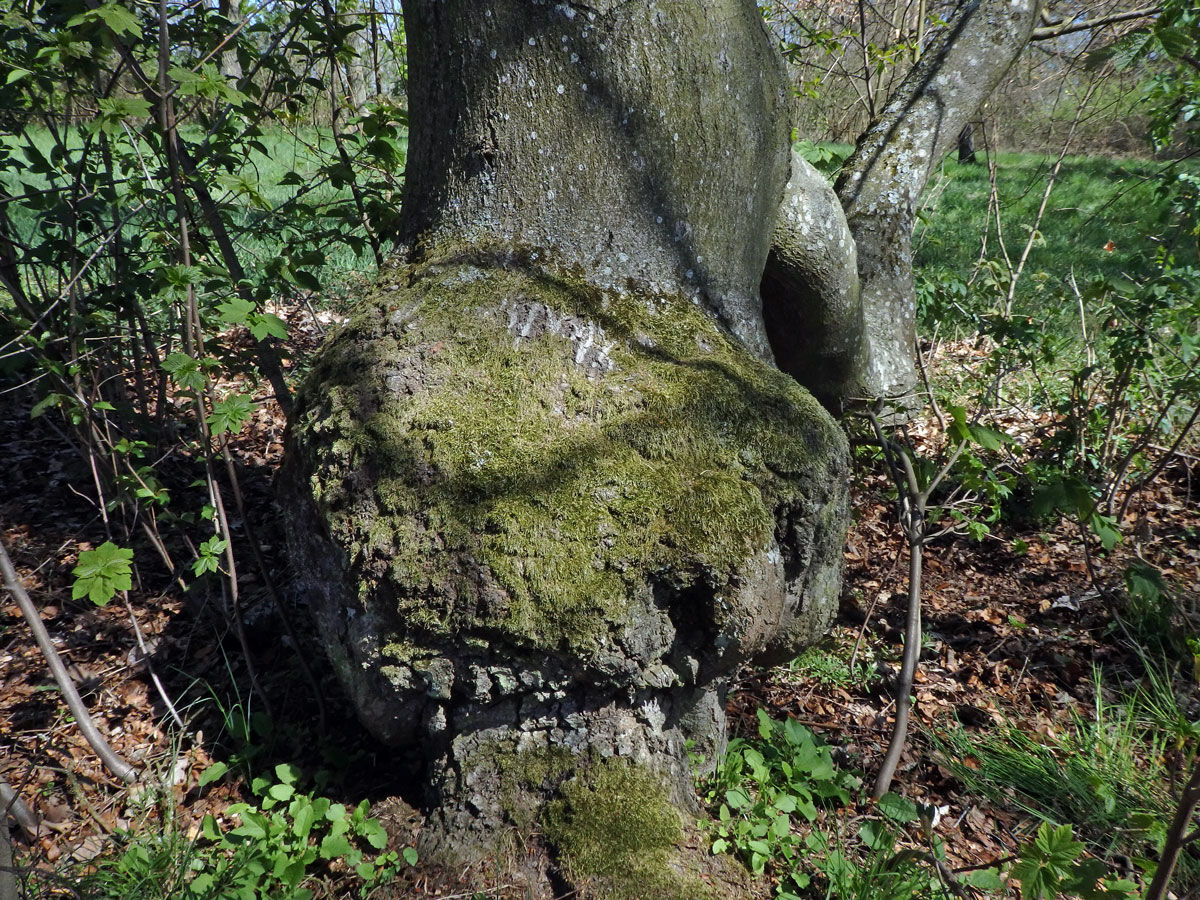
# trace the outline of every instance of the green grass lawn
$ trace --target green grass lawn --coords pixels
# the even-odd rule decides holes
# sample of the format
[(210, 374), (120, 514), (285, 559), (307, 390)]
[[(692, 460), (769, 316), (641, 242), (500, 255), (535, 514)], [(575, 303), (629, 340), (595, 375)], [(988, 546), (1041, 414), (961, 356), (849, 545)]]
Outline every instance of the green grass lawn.
[[(1054, 318), (1060, 311), (1063, 294), (1069, 295), (1072, 274), (1080, 288), (1095, 277), (1144, 279), (1155, 270), (1156, 254), (1164, 247), (1174, 250), (1180, 263), (1195, 262), (1195, 248), (1181, 232), (1167, 202), (1155, 194), (1158, 177), (1166, 164), (1149, 160), (1116, 160), (1094, 157), (1066, 157), (1059, 172), (1016, 293), (1014, 312)], [(915, 267), (927, 275), (969, 277), (980, 259), (983, 236), (987, 234), (986, 259), (1004, 259), (993, 213), (989, 222), (990, 179), (986, 164), (960, 165), (950, 155), (931, 179), (922, 201), (921, 220), (914, 233)], [(1000, 203), (1000, 236), (1011, 263), (1017, 265), (1034, 225), (1054, 158), (1033, 154), (1001, 153), (998, 160), (996, 188)]]

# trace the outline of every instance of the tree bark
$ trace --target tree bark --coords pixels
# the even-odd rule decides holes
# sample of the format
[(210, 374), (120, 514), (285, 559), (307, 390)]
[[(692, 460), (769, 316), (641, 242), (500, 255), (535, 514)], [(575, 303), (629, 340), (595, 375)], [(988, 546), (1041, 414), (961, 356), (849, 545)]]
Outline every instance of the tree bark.
[(616, 288), (631, 279), (689, 293), (708, 306), (755, 353), (771, 358), (761, 319), (758, 287), (789, 166), (786, 82), (781, 63), (753, 4), (729, 0), (699, 5), (678, 0), (646, 8), (613, 0), (543, 6), (512, 1), (494, 4), (408, 2), (404, 11), (409, 40), (411, 134), (402, 218), (401, 236), (418, 254), (423, 244), (496, 240), (549, 249), (561, 266), (577, 266), (597, 285)]
[(1041, 4), (1033, 0), (969, 0), (960, 4), (945, 26), (933, 35), (928, 48), (857, 145), (835, 185), (857, 247), (867, 347), (866, 387), (870, 395), (896, 399), (911, 408), (918, 375), (915, 363), (916, 317), (911, 240), (917, 204), (930, 174), (1001, 79), (1030, 38)]
[(974, 123), (968, 122), (960, 131), (957, 142), (957, 160), (959, 164), (976, 164), (977, 158), (974, 143)]
[(793, 150), (790, 177), (776, 219), (770, 252), (760, 286), (767, 332), (779, 367), (809, 389), (828, 410), (838, 416), (852, 398), (864, 396), (866, 389), (861, 377), (865, 367), (864, 326), (855, 244), (836, 194), (823, 175)]
[[(235, 82), (241, 81), (243, 72), (237, 49), (238, 40), (234, 39), (220, 52), (220, 71), (223, 76)], [(218, 12), (224, 18), (235, 28), (242, 24), (243, 18), (238, 0), (218, 0)]]
[(383, 740), (417, 753), (427, 770), (430, 814), (422, 853), (466, 860), (489, 852), (511, 830), (545, 835), (559, 870), (588, 897), (717, 896), (704, 880), (725, 882), (724, 896), (741, 896), (744, 888), (711, 870), (720, 858), (683, 851), (683, 833), (698, 811), (688, 747), (714, 763), (725, 743), (724, 693), (732, 672), (745, 661), (782, 662), (824, 632), (836, 608), (847, 514), (848, 449), (842, 431), (809, 395), (773, 366), (758, 291), (789, 169), (786, 85), (780, 60), (752, 0), (530, 4), (524, 0), (416, 0), (406, 4), (412, 129), (400, 229), (403, 253), (362, 298), (353, 320), (322, 349), (299, 395), (279, 484), (291, 554), (338, 673), (365, 723)]

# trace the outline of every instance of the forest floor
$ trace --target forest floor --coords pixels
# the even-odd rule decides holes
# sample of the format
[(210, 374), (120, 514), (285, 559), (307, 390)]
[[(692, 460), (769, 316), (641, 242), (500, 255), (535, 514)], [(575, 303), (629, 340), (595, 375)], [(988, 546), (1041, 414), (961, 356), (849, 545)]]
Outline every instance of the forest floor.
[[(124, 845), (124, 831), (160, 830), (194, 840), (207, 813), (220, 818), (228, 804), (248, 798), (248, 779), (231, 771), (262, 775), (281, 762), (328, 773), (322, 792), (349, 805), (368, 799), (397, 849), (413, 845), (421, 819), (401, 800), (412, 774), (355, 722), (318, 650), (306, 615), (293, 605), (270, 481), (282, 455), (282, 418), (273, 403), (264, 403), (233, 444), (248, 510), (267, 556), (267, 571), (241, 571), (241, 605), (258, 685), (254, 691), (243, 652), (216, 595), (192, 597), (171, 584), (157, 558), (139, 552), (135, 588), (102, 609), (71, 597), (71, 572), (80, 552), (107, 539), (102, 515), (90, 497), (88, 470), (48, 415), (32, 420), (19, 392), (0, 395), (0, 455), (6, 461), (0, 532), (27, 587), (101, 728), (123, 756), (152, 773), (156, 788), (126, 787), (104, 772), (63, 705), (35, 642), (10, 598), (0, 605), (0, 774), (28, 803), (44, 822), (36, 835), (17, 834), (17, 857), (38, 872), (26, 881), (38, 896), (72, 896), (63, 876)], [(1132, 538), (1109, 555), (1093, 554), (1090, 571), (1076, 527), (1064, 521), (999, 526), (982, 542), (948, 535), (925, 550), (924, 645), (915, 687), (914, 726), (892, 789), (931, 809), (951, 867), (977, 866), (1008, 857), (1037, 828), (1031, 800), (1004, 784), (990, 795), (962, 774), (989, 762), (961, 749), (981, 737), (1019, 732), (1052, 748), (1145, 680), (1147, 657), (1114, 602), (1127, 559), (1142, 553), (1181, 586), (1172, 628), (1185, 618), (1195, 633), (1200, 566), (1200, 460), (1180, 456), (1138, 500)], [(840, 614), (830, 639), (789, 667), (743, 674), (728, 702), (733, 734), (753, 735), (758, 709), (800, 721), (837, 749), (838, 762), (870, 782), (890, 735), (891, 679), (898, 665), (906, 600), (906, 554), (883, 476), (863, 467), (855, 475), (855, 519), (846, 548), (846, 582)], [(486, 873), (436, 871), (420, 862), (382, 896), (455, 896), (486, 881)], [(838, 829), (851, 836), (874, 811), (865, 800), (837, 812)], [(301, 647), (283, 637), (266, 579), (282, 586), (283, 612), (293, 620)], [(159, 467), (188, 493), (195, 461), (175, 458)], [(321, 712), (296, 660), (302, 653), (317, 676), (325, 703)], [(216, 759), (230, 764), (231, 774), (203, 786), (199, 777)], [(320, 335), (297, 314), (291, 323), (296, 338), (314, 343)], [(185, 725), (174, 726), (151, 674), (156, 674)], [(340, 896), (336, 865), (318, 889), (318, 896)], [(936, 424), (924, 421), (914, 431), (932, 445), (940, 440)], [(525, 896), (498, 884), (489, 897)], [(149, 654), (142, 653), (130, 621), (136, 620)], [(1145, 745), (1147, 772), (1162, 764)], [(929, 842), (915, 828), (902, 841)], [(1179, 688), (1195, 701), (1194, 683)]]

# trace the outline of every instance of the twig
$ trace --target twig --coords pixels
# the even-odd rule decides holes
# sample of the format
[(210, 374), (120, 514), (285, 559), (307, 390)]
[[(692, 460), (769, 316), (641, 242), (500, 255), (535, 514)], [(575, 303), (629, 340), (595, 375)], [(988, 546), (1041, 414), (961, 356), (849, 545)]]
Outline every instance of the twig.
[(39, 823), (36, 815), (29, 808), (17, 792), (6, 782), (0, 779), (0, 804), (3, 808), (3, 815), (0, 815), (0, 829), (6, 828), (7, 817), (11, 816), (30, 839), (37, 836)]
[(141, 655), (141, 659), (145, 664), (152, 681), (160, 697), (166, 706), (172, 718), (180, 729), (185, 729), (186, 726), (167, 693), (154, 667), (151, 655), (146, 645), (132, 606), (128, 599), (128, 592), (122, 591), (122, 595), (135, 635)]
[(83, 735), (108, 770), (125, 782), (131, 783), (137, 779), (137, 771), (111, 748), (94, 723), (61, 659), (33, 602), (21, 584), (3, 541), (0, 539), (0, 567), (6, 587), (15, 599), (35, 638), (62, 694)]
[(1185, 845), (1191, 838), (1186, 836), (1193, 816), (1200, 803), (1200, 763), (1193, 762), (1193, 769), (1181, 793), (1176, 812), (1168, 829), (1167, 834), (1154, 877), (1145, 895), (1143, 900), (1161, 900), (1165, 897), (1179, 857)]

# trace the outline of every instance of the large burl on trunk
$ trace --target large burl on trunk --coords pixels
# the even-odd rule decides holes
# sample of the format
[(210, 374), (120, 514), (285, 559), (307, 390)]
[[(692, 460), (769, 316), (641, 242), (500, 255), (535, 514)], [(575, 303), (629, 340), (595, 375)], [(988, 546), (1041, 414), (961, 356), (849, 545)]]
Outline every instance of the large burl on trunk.
[(412, 148), (401, 230), (407, 249), (361, 298), (350, 323), (325, 344), (299, 393), (280, 484), (297, 578), (307, 593), (336, 669), (365, 723), (384, 741), (417, 749), (428, 765), (428, 852), (467, 860), (493, 851), (506, 833), (538, 831), (569, 882), (596, 897), (698, 897), (712, 895), (700, 874), (711, 862), (685, 834), (697, 811), (687, 747), (713, 761), (725, 742), (724, 690), (732, 670), (747, 661), (780, 662), (823, 633), (835, 609), (847, 517), (848, 448), (839, 428), (807, 391), (773, 365), (756, 294), (789, 170), (784, 79), (752, 1), (548, 4), (429, 1), (405, 4), (411, 46)]

